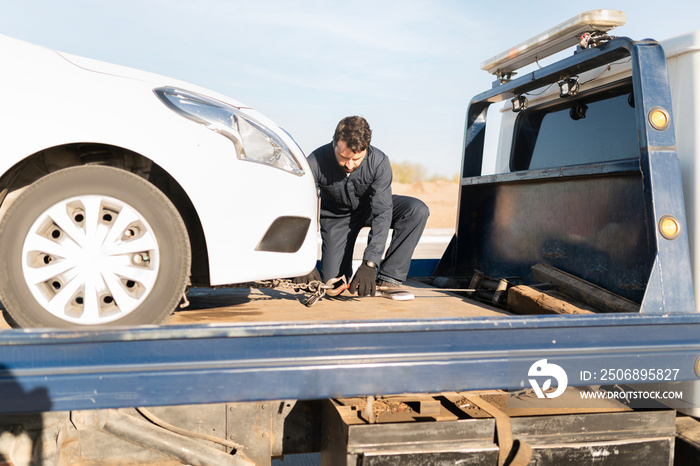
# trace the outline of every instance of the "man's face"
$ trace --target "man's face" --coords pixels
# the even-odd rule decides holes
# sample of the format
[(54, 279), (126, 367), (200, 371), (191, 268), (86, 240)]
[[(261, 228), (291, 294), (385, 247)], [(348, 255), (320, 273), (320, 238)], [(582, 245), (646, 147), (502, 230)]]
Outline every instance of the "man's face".
[(366, 149), (361, 152), (357, 153), (352, 152), (347, 146), (346, 141), (340, 140), (335, 143), (334, 148), (336, 159), (343, 170), (347, 173), (352, 173), (363, 161), (367, 153)]

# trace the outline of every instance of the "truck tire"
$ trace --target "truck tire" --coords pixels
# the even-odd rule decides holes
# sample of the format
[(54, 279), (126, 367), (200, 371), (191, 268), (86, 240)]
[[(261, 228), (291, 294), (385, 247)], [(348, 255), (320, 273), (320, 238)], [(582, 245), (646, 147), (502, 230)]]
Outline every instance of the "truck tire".
[(10, 206), (0, 222), (0, 299), (12, 324), (25, 327), (65, 328), (69, 327), (154, 324), (162, 321), (174, 310), (185, 290), (190, 272), (191, 254), (187, 230), (176, 208), (164, 194), (147, 181), (125, 170), (100, 165), (86, 165), (59, 170), (38, 180), (25, 189)]

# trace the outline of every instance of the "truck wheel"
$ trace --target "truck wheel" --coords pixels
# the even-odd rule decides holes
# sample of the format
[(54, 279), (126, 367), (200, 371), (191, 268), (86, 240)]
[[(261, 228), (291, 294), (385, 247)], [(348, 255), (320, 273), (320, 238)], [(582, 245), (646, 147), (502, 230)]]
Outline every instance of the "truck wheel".
[(187, 230), (177, 210), (164, 194), (145, 180), (127, 171), (105, 166), (87, 165), (59, 170), (36, 181), (20, 194), (0, 221), (0, 299), (11, 319), (21, 327), (63, 327), (152, 324), (160, 322), (174, 310), (184, 292), (189, 275), (191, 255)]

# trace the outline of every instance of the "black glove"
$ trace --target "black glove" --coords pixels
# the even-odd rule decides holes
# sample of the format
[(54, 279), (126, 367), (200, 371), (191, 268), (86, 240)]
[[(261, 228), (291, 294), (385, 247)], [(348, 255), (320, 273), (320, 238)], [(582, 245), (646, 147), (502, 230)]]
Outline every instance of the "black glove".
[(315, 268), (306, 275), (292, 278), (292, 283), (297, 284), (307, 284), (313, 281), (321, 281), (321, 277), (319, 271)]
[(374, 296), (376, 292), (376, 265), (370, 261), (363, 261), (349, 285), (349, 291), (354, 294), (357, 289), (358, 296)]

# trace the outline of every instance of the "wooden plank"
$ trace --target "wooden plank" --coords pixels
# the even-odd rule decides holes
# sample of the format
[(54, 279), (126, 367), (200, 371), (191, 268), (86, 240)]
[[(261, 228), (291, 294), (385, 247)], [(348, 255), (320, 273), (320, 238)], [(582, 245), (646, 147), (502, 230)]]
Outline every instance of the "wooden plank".
[(559, 291), (568, 295), (577, 300), (590, 305), (603, 312), (639, 312), (639, 305), (629, 300), (582, 279), (568, 273), (546, 264), (537, 264), (531, 268), (536, 279), (542, 282), (551, 283)]
[(522, 285), (510, 287), (508, 291), (507, 306), (510, 311), (516, 314), (525, 315), (550, 314), (590, 314), (595, 313), (590, 310), (575, 305), (557, 297), (550, 293), (540, 291), (528, 286)]

